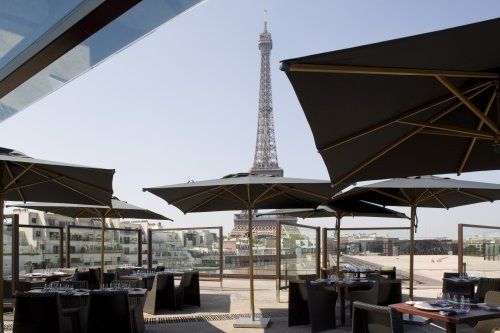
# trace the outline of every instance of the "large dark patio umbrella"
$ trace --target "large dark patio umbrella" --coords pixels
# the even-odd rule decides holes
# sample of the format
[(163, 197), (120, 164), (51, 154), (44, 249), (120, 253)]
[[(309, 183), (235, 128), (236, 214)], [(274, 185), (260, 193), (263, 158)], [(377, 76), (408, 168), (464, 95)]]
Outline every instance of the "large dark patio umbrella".
[(324, 159), (333, 184), (400, 177), (500, 169), (500, 126), (498, 88), (500, 64), (500, 44), (495, 42), (500, 34), (500, 18), (450, 29), (373, 44), (283, 61), (281, 67), (291, 82), (311, 128), (317, 148)]
[(283, 215), (292, 216), (305, 219), (310, 218), (317, 218), (334, 217), (336, 220), (335, 226), (337, 237), (336, 250), (337, 274), (340, 274), (340, 236), (341, 222), (342, 218), (347, 216), (358, 217), (370, 217), (393, 218), (408, 218), (405, 214), (357, 199), (346, 198), (326, 203), (319, 206), (315, 209), (281, 209), (256, 215), (258, 216), (267, 215)]
[(249, 269), (251, 320), (238, 320), (233, 326), (238, 327), (266, 327), (269, 322), (268, 318), (255, 319), (254, 301), (253, 254), (252, 223), (253, 209), (300, 208), (306, 208), (315, 207), (322, 202), (328, 201), (336, 191), (331, 186), (329, 181), (266, 176), (266, 175), (237, 174), (227, 176), (221, 179), (185, 183), (181, 184), (143, 189), (158, 196), (186, 213), (236, 210), (247, 210), (249, 221)]
[(500, 199), (500, 185), (496, 184), (466, 181), (430, 176), (425, 177), (397, 178), (358, 187), (337, 196), (336, 198), (343, 200), (346, 198), (357, 199), (366, 201), (384, 206), (407, 206), (411, 208), (410, 243), (410, 289), (409, 298), (413, 299), (414, 257), (414, 235), (417, 224), (417, 207), (438, 208), (442, 208), (447, 209), (472, 204), (484, 202), (492, 202)]
[[(3, 239), (4, 201), (43, 201), (64, 202), (84, 204), (111, 205), (112, 181), (115, 170), (94, 168), (57, 162), (34, 159), (14, 150), (0, 147), (0, 239)], [(0, 247), (0, 276), (3, 282), (3, 247)], [(0, 314), (3, 313), (3, 283), (0, 283)], [(0, 328), (3, 329), (3, 317), (0, 315)]]
[(99, 218), (102, 220), (101, 231), (101, 265), (100, 282), (102, 287), (105, 266), (104, 261), (104, 237), (106, 228), (105, 223), (105, 218), (134, 218), (139, 219), (172, 220), (162, 215), (117, 199), (113, 197), (111, 207), (107, 206), (86, 205), (59, 203), (30, 203), (9, 205), (6, 207), (14, 207), (30, 209), (57, 214), (73, 218)]

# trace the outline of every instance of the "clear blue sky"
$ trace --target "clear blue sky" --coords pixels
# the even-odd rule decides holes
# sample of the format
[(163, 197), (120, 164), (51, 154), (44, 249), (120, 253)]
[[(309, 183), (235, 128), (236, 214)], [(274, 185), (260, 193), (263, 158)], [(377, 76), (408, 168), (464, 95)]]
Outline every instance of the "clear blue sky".
[[(64, 87), (15, 116), (0, 124), (0, 137), (3, 146), (15, 148), (35, 157), (116, 169), (114, 187), (116, 195), (122, 199), (161, 212), (175, 220), (172, 226), (224, 225), (226, 233), (232, 225), (232, 213), (214, 213), (186, 215), (150, 194), (140, 191), (144, 187), (215, 178), (231, 173), (248, 171), (252, 163), (256, 133), (260, 58), (257, 46), (258, 35), (263, 30), (263, 9), (269, 12), (269, 27), (274, 43), (272, 54), (272, 74), (276, 132), (279, 162), (286, 176), (324, 179), (328, 177), (323, 161), (316, 151), (310, 130), (290, 84), (278, 67), (279, 60), (426, 32), (498, 17), (500, 13), (500, 2), (495, 0), (467, 1), (447, 0), (381, 1), (225, 0), (209, 0), (163, 27)], [(456, 223), (498, 224), (499, 204), (481, 204), (447, 211), (422, 209), (419, 213), (421, 224), (417, 236), (456, 236)], [(462, 178), (500, 183), (500, 172), (463, 175)], [(345, 226), (388, 225), (387, 221), (372, 219), (346, 220)], [(330, 221), (310, 220), (305, 223), (327, 225)]]

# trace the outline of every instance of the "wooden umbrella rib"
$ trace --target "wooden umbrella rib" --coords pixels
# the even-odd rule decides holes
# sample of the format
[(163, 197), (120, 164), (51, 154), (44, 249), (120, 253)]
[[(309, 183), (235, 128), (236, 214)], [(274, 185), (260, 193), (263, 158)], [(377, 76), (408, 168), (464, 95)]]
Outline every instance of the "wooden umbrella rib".
[(472, 134), (460, 133), (455, 132), (438, 130), (429, 129), (425, 129), (421, 131), (420, 130), (419, 134), (429, 135), (446, 136), (451, 137), (466, 138), (480, 140), (488, 140), (493, 141), (495, 137), (491, 138), (486, 138), (482, 135), (480, 136)]
[(430, 193), (435, 200), (444, 208), (448, 210), (450, 208), (439, 198), (439, 194), (435, 194), (431, 191), (429, 190)]
[(228, 193), (234, 198), (226, 197), (230, 200), (232, 199), (237, 201), (237, 202), (241, 203), (245, 205), (249, 204), (246, 202), (240, 197), (235, 193), (232, 190), (236, 185), (233, 186), (229, 187), (225, 187), (224, 186), (223, 191)]
[(262, 197), (261, 196), (259, 200), (254, 200), (254, 204), (256, 204), (261, 202), (266, 201), (273, 198), (278, 196), (281, 195), (285, 194), (287, 190), (278, 190), (275, 188), (273, 188), (271, 189), (276, 192), (272, 193), (271, 193), (266, 196)]
[(255, 198), (254, 202), (259, 202), (262, 197), (263, 197), (273, 189), (276, 185), (277, 184), (273, 184), (269, 187), (267, 187), (265, 191), (264, 191)]
[(37, 171), (40, 173), (47, 173), (50, 175), (62, 176), (66, 179), (70, 180), (77, 183), (106, 193), (112, 194), (112, 191), (110, 191), (106, 189), (96, 185), (80, 180), (70, 176), (61, 174), (53, 171), (48, 170), (44, 168), (39, 165), (37, 165), (32, 168), (32, 171)]
[(351, 74), (383, 75), (412, 76), (434, 76), (459, 77), (490, 79), (497, 79), (499, 74), (487, 72), (463, 71), (438, 70), (434, 69), (399, 68), (393, 67), (352, 66), (344, 65), (330, 65), (308, 64), (291, 64), (289, 68), (290, 72), (328, 73)]
[(180, 198), (173, 200), (170, 201), (170, 204), (174, 205), (178, 203), (195, 197), (206, 193), (208, 192), (209, 193), (214, 190), (217, 190), (224, 187), (221, 185), (218, 186), (214, 188), (210, 187), (199, 191)]
[(421, 198), (419, 199), (421, 200), (416, 201), (416, 206), (418, 206), (423, 202), (424, 202), (437, 195), (450, 191), (450, 189), (446, 188), (444, 189), (440, 189), (437, 191), (433, 193), (430, 189), (427, 189), (426, 193), (429, 193)]
[(217, 198), (218, 195), (210, 192), (211, 196), (197, 204), (193, 207), (188, 210), (187, 209), (187, 213), (190, 213), (195, 211), (199, 208), (203, 206), (216, 198)]
[(14, 184), (25, 174), (34, 166), (34, 164), (30, 164), (27, 166), (22, 165), (23, 169), (19, 174), (14, 177), (12, 172), (10, 169), (10, 168), (6, 162), (4, 162), (7, 170), (12, 179), (11, 180), (11, 181), (4, 186), (4, 190), (8, 190), (10, 186)]
[[(12, 171), (6, 162), (4, 162), (5, 166), (5, 170), (6, 169), (14, 184), (17, 184), (17, 179), (19, 178), (15, 178)], [(26, 202), (26, 199), (21, 189), (17, 189), (17, 191), (20, 197), (23, 202)], [(10, 182), (8, 185), (4, 187), (3, 191), (7, 192), (6, 187), (7, 189), (10, 185)]]
[(58, 178), (50, 178), (38, 181), (31, 183), (15, 186), (10, 188), (9, 190), (16, 190), (39, 185), (46, 183), (53, 182), (53, 181), (62, 179), (65, 177), (60, 177)]
[[(397, 116), (393, 117), (369, 127), (364, 129), (319, 148), (320, 152), (326, 151), (333, 148), (368, 134), (381, 129), (385, 127), (393, 124), (400, 120), (416, 115), (422, 112), (430, 109), (439, 105), (456, 99), (456, 96), (452, 95), (434, 101), (401, 114)], [(469, 98), (474, 97), (489, 88), (494, 82), (489, 81), (489, 82), (482, 83), (471, 87), (463, 91), (464, 94), (475, 91)], [(481, 89), (478, 91), (474, 90)]]
[(57, 178), (53, 178), (53, 176), (46, 175), (35, 168), (32, 168), (31, 171), (43, 177), (47, 178), (47, 179), (56, 183), (63, 187), (64, 187), (72, 191), (81, 195), (82, 196), (92, 200), (102, 205), (107, 206), (107, 204), (96, 198), (77, 189), (70, 185), (64, 183), (59, 180), (58, 178), (64, 179), (66, 177), (62, 175), (57, 175)]
[[(477, 140), (477, 138), (472, 138), (472, 139), (468, 146), (463, 158), (460, 166), (457, 172), (459, 176), (463, 171), (469, 159), (475, 144)], [(498, 97), (497, 95), (497, 91), (495, 90), (489, 100), (484, 113), (484, 116), (487, 117), (490, 110), (494, 102)], [(477, 127), (477, 130), (481, 130), (482, 127), (484, 123), (483, 119), (482, 121), (481, 119)]]
[[(423, 127), (418, 127), (409, 132), (398, 139), (394, 142), (387, 146), (364, 162), (359, 165), (347, 173), (338, 180), (336, 182), (334, 185), (340, 184), (346, 181), (355, 174), (368, 166), (390, 151), (420, 132), (425, 129)], [(448, 114), (463, 104), (463, 102), (461, 101), (452, 106), (440, 112), (436, 115), (426, 121), (432, 123), (440, 119)]]
[(405, 199), (398, 196), (394, 195), (391, 194), (376, 188), (371, 188), (371, 191), (375, 192), (382, 195), (389, 197), (393, 199), (401, 202), (407, 205), (411, 205), (411, 201)]
[(333, 199), (329, 196), (326, 196), (322, 194), (309, 191), (297, 188), (298, 187), (295, 187), (283, 184), (278, 184), (278, 186), (284, 187), (290, 189), (288, 190), (293, 191), (305, 194), (316, 197), (324, 201), (330, 200)]
[(459, 189), (455, 190), (459, 193), (475, 198), (486, 202), (492, 202), (494, 201), (490, 198), (489, 198), (479, 195), (472, 193)]
[[(287, 193), (290, 189), (285, 188), (285, 190), (284, 191), (280, 191), (278, 190), (279, 186), (279, 185), (272, 189), (273, 190), (281, 193), (278, 195), (282, 195), (286, 197), (291, 200), (293, 200), (303, 205), (307, 206), (307, 203), (304, 201), (294, 196)], [(272, 197), (268, 197), (263, 200), (260, 201), (268, 200)], [(264, 184), (262, 184), (266, 187), (268, 187), (268, 185)]]
[(425, 189), (415, 200), (415, 203), (419, 203), (422, 198), (429, 192), (429, 189)]
[(408, 203), (409, 201), (409, 203), (413, 201), (403, 188), (398, 189), (400, 190), (400, 191), (403, 195), (407, 201)]
[(467, 97), (462, 94), (462, 92), (446, 78), (438, 75), (439, 76), (435, 76), (437, 80), (451, 92), (461, 101), (466, 105), (469, 110), (470, 110), (480, 119), (492, 130), (497, 134), (500, 134), (500, 130), (496, 124), (491, 119), (484, 115), (478, 107), (470, 101)]
[(489, 133), (482, 131), (469, 129), (453, 126), (438, 124), (436, 124), (421, 122), (401, 120), (397, 123), (408, 125), (421, 127), (434, 129), (438, 130), (454, 132), (456, 133), (473, 136), (480, 138), (494, 140), (495, 136)]

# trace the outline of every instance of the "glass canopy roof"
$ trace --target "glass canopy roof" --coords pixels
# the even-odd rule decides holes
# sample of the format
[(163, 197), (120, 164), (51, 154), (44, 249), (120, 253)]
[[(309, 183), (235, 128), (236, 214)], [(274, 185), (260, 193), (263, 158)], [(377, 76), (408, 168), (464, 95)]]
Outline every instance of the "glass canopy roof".
[[(5, 95), (0, 100), (0, 122), (20, 111), (39, 99), (47, 95), (129, 45), (148, 34), (158, 27), (202, 1), (203, 0), (143, 0), (105, 26)], [(27, 55), (32, 49), (35, 56), (38, 47), (43, 47), (44, 42), (48, 45), (53, 37), (71, 28), (71, 22), (75, 23), (99, 5), (108, 2), (105, 0), (3, 0), (0, 9), (0, 88), (6, 76), (15, 71), (17, 64), (21, 64), (28, 59)]]

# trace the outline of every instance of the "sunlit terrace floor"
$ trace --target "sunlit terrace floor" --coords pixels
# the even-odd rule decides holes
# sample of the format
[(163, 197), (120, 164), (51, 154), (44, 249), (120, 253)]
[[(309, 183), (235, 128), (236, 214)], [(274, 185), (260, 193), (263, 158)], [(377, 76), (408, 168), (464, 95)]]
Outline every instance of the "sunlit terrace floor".
[[(154, 316), (145, 314), (146, 326), (146, 332), (161, 332), (178, 333), (194, 332), (199, 333), (232, 332), (274, 332), (278, 333), (285, 332), (310, 333), (310, 326), (298, 326), (290, 328), (287, 325), (287, 305), (288, 294), (285, 290), (280, 292), (280, 302), (276, 298), (276, 284), (274, 280), (255, 280), (256, 291), (255, 295), (257, 312), (273, 319), (268, 329), (253, 329), (233, 328), (233, 323), (236, 318), (249, 315), (249, 303), (248, 280), (238, 279), (224, 279), (222, 291), (219, 282), (201, 281), (201, 308), (195, 307), (187, 307), (181, 311), (168, 311)], [(438, 287), (428, 286), (418, 286), (415, 293), (419, 297), (435, 297), (438, 291)], [(416, 332), (440, 332), (434, 327), (427, 325), (423, 327), (408, 327), (405, 331)], [(6, 328), (11, 329), (12, 316), (6, 314)], [(350, 326), (338, 328), (338, 332), (350, 332)], [(407, 293), (405, 286), (403, 291)], [(347, 322), (349, 318), (347, 313)]]

